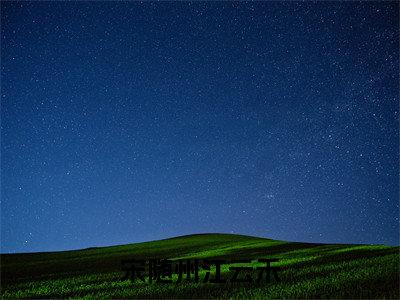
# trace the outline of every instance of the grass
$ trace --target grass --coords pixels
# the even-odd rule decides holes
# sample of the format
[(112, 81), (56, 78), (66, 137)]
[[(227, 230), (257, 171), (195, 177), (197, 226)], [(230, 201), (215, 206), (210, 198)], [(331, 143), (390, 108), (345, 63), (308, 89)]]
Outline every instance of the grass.
[[(299, 299), (400, 299), (399, 290), (400, 247), (392, 247), (380, 245), (353, 245), (319, 244), (286, 242), (254, 237), (226, 234), (202, 234), (178, 237), (164, 240), (118, 246), (58, 252), (14, 254), (1, 254), (1, 297), (5, 299), (12, 298), (82, 298), (87, 299), (114, 298), (192, 298)], [(254, 260), (261, 258), (279, 258), (279, 262), (272, 264), (280, 268), (279, 274), (280, 282), (262, 283), (236, 283), (228, 282), (224, 284), (187, 282), (162, 284), (125, 280), (121, 280), (124, 273), (121, 269), (121, 259), (141, 259), (165, 258), (174, 259), (206, 259), (217, 258), (229, 260), (234, 259), (251, 259), (253, 268), (260, 264)], [(230, 278), (233, 274), (228, 265), (222, 265), (221, 272), (223, 278)], [(206, 271), (200, 268), (200, 279), (204, 278)], [(172, 279), (177, 279), (176, 273)], [(255, 278), (257, 273), (252, 273)]]

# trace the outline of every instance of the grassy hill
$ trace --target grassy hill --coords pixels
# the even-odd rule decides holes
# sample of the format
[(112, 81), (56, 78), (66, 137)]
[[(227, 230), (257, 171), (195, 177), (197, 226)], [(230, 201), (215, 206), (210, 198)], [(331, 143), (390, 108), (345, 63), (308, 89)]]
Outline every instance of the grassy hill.
[[(271, 299), (286, 298), (387, 298), (399, 299), (399, 283), (400, 248), (378, 245), (353, 245), (319, 244), (288, 242), (255, 237), (227, 234), (198, 234), (155, 241), (117, 246), (58, 252), (14, 254), (1, 254), (1, 294), (2, 298), (135, 298), (263, 298)], [(279, 262), (271, 264), (280, 268), (279, 274), (280, 282), (260, 283), (205, 283), (199, 282), (163, 283), (133, 282), (121, 279), (125, 273), (121, 268), (121, 259), (143, 259), (166, 258), (175, 260), (182, 259), (242, 259), (279, 258)], [(234, 271), (229, 271), (229, 265), (223, 265), (221, 271), (223, 278), (231, 278)], [(206, 271), (200, 268), (199, 277), (203, 279)], [(250, 266), (256, 267), (261, 265), (253, 261)], [(177, 275), (173, 275), (173, 281), (177, 280)]]

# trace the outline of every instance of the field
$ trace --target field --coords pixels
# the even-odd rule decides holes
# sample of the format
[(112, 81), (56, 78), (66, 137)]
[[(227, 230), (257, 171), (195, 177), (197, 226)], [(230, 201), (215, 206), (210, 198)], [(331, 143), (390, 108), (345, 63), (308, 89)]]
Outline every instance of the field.
[[(399, 299), (399, 285), (400, 247), (376, 245), (311, 244), (280, 241), (254, 237), (226, 234), (198, 234), (142, 243), (71, 251), (40, 253), (10, 254), (1, 254), (1, 298), (85, 298), (89, 299), (106, 298), (249, 298), (261, 299), (326, 298)], [(278, 275), (279, 283), (271, 276), (271, 282), (236, 283), (228, 281), (224, 283), (182, 282), (176, 284), (178, 274), (174, 274), (172, 283), (147, 282), (122, 280), (125, 273), (121, 267), (121, 260), (129, 259), (146, 260), (155, 258), (203, 260), (208, 259), (252, 259), (246, 266), (254, 267), (266, 265), (255, 261), (261, 258), (278, 258), (280, 261), (270, 264), (279, 268)], [(222, 278), (232, 278), (233, 272), (227, 264), (221, 267)], [(206, 271), (199, 267), (199, 276), (202, 281)], [(258, 277), (256, 271), (248, 271), (254, 278)], [(211, 280), (215, 271), (211, 266)], [(238, 276), (244, 277), (246, 273)]]

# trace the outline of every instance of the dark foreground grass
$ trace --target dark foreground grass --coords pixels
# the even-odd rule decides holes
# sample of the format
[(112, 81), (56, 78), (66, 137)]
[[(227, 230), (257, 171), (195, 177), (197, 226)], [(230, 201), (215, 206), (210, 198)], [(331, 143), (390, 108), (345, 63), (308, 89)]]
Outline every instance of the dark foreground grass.
[[(337, 299), (374, 299), (399, 299), (399, 281), (400, 248), (377, 245), (346, 245), (295, 243), (245, 236), (225, 234), (204, 234), (186, 236), (157, 241), (119, 246), (49, 253), (9, 254), (1, 255), (1, 298), (85, 298), (90, 299), (111, 298), (226, 298), (285, 299), (289, 298), (314, 299), (328, 298)], [(193, 258), (204, 259), (209, 258), (238, 259), (279, 258), (279, 263), (272, 264), (280, 267), (279, 276), (281, 281), (261, 284), (229, 283), (222, 284), (204, 283), (181, 283), (153, 284), (121, 280), (124, 273), (121, 269), (121, 259), (141, 259), (166, 258), (172, 259)], [(234, 272), (228, 270), (228, 264), (222, 267), (222, 276), (229, 279)], [(201, 270), (200, 279), (204, 278), (205, 271)]]

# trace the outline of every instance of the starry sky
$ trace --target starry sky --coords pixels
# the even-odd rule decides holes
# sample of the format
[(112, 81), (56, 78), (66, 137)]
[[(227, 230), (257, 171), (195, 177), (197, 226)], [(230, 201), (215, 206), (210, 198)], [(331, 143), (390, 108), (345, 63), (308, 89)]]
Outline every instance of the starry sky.
[(282, 240), (335, 243), (381, 243), (395, 245), (399, 243), (399, 88), (399, 4), (395, 2), (102, 2), (3, 2), (1, 6), (1, 247), (2, 253), (63, 250), (146, 241), (193, 233), (218, 232), (252, 235)]

